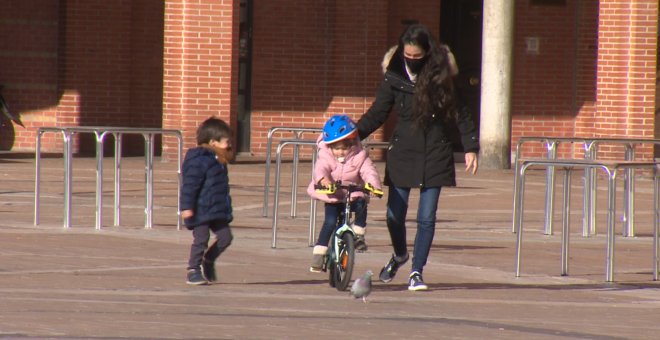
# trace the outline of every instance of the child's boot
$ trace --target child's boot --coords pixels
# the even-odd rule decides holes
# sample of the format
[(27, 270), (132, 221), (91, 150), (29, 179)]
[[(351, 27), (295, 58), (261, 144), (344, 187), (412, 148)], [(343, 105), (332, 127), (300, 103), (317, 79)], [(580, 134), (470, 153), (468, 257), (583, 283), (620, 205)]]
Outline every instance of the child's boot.
[(328, 247), (326, 246), (316, 245), (313, 249), (313, 257), (312, 262), (310, 268), (310, 272), (319, 272), (323, 271), (323, 268), (327, 252)]
[(356, 235), (355, 245), (355, 249), (360, 252), (362, 252), (367, 251), (368, 247), (365, 240), (366, 228), (358, 226), (353, 226), (353, 229)]

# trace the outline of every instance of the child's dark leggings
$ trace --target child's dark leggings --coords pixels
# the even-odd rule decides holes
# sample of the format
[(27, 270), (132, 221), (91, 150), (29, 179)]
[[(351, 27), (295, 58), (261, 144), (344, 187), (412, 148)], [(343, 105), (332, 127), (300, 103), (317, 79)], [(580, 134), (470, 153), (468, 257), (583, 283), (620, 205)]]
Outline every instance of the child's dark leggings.
[[(193, 237), (193, 242), (191, 246), (188, 269), (199, 269), (203, 260), (214, 262), (232, 242), (233, 238), (229, 225), (223, 221), (212, 221), (208, 224), (197, 225), (192, 231)], [(210, 247), (208, 245), (211, 231), (215, 234), (216, 240), (212, 243)]]
[[(325, 217), (316, 245), (328, 246), (328, 245), (333, 233), (337, 227), (337, 221), (343, 213), (345, 206), (343, 203), (325, 203)], [(351, 211), (355, 212), (354, 225), (364, 227), (366, 227), (367, 211), (367, 204), (364, 198), (359, 197), (351, 202)]]

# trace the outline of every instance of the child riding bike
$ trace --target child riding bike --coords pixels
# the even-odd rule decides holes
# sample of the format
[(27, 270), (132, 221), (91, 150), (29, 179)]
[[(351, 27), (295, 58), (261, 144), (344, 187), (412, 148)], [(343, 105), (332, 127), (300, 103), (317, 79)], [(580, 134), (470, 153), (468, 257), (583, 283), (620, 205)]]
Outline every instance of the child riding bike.
[[(336, 182), (349, 183), (362, 186), (369, 184), (379, 192), (382, 187), (379, 175), (366, 150), (362, 148), (357, 135), (357, 128), (354, 122), (346, 115), (334, 115), (325, 123), (322, 133), (317, 142), (318, 154), (312, 180), (308, 187), (307, 192), (311, 197), (325, 202), (325, 219), (318, 238), (313, 250), (313, 256), (310, 272), (321, 272), (328, 249), (328, 243), (337, 225), (337, 221), (344, 209), (344, 197), (347, 193), (343, 190), (337, 190), (331, 193), (322, 193), (316, 190), (314, 186), (332, 187)], [(351, 209), (355, 214), (353, 229), (356, 235), (355, 248), (359, 251), (367, 251), (365, 239), (367, 212), (367, 196), (362, 192), (355, 192), (350, 200)]]

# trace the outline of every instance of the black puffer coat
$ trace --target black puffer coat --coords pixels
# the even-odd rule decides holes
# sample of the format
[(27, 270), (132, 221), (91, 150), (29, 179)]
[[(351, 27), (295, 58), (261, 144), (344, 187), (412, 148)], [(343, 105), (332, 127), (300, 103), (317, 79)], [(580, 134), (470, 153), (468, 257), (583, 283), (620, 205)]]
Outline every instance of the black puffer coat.
[(182, 167), (182, 180), (180, 202), (180, 211), (193, 210), (195, 215), (184, 220), (186, 227), (192, 230), (195, 226), (215, 220), (221, 220), (229, 223), (233, 220), (231, 198), (229, 194), (229, 183), (227, 166), (216, 159), (216, 154), (208, 148), (202, 147), (196, 147), (190, 149), (186, 154)]
[[(411, 116), (415, 85), (408, 77), (400, 51), (396, 51), (393, 55), (385, 56), (391, 60), (384, 60), (383, 66), (387, 65), (383, 81), (377, 91), (376, 97), (370, 108), (360, 119), (357, 124), (360, 138), (364, 139), (385, 123), (391, 110), (398, 113), (398, 119), (389, 143), (385, 177), (385, 185), (414, 188), (448, 186), (455, 186), (455, 167), (453, 153), (453, 146), (449, 140), (447, 128), (455, 128), (455, 125), (447, 123), (444, 117), (431, 120), (428, 127), (423, 130), (417, 128)], [(467, 109), (459, 104), (459, 108), (456, 120), (465, 152), (478, 152), (479, 146), (476, 128)]]

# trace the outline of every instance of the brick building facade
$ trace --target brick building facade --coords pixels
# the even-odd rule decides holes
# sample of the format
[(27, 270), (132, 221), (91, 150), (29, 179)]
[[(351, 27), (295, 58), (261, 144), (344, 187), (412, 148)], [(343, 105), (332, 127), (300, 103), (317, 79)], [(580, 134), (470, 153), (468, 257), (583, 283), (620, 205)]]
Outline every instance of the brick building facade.
[[(183, 130), (186, 147), (193, 145), (196, 124), (211, 115), (219, 115), (237, 129), (242, 151), (261, 157), (265, 154), (267, 131), (272, 126), (319, 127), (330, 114), (344, 112), (357, 118), (369, 107), (381, 76), (381, 56), (394, 43), (405, 24), (415, 21), (425, 24), (438, 36), (447, 39), (449, 17), (440, 12), (456, 8), (457, 0), (357, 0), (274, 0), (270, 1), (232, 0), (26, 0), (20, 1), (0, 0), (3, 9), (0, 13), (0, 80), (3, 95), (12, 111), (20, 116), (27, 128), (15, 126), (2, 117), (0, 150), (34, 151), (36, 129), (42, 126), (95, 125), (154, 127)], [(525, 135), (639, 137), (660, 139), (655, 106), (658, 45), (658, 0), (516, 0), (511, 145)], [(55, 135), (44, 135), (45, 151), (59, 152), (62, 144)], [(141, 140), (124, 141), (125, 153), (142, 153)], [(161, 150), (165, 156), (174, 155), (175, 140), (164, 137)], [(92, 152), (94, 146), (83, 139), (76, 144), (80, 152)], [(480, 21), (479, 10), (469, 9), (466, 17)], [(460, 62), (475, 57), (456, 51)], [(248, 86), (240, 97), (238, 88)], [(463, 67), (464, 75), (475, 70)], [(652, 155), (651, 147), (642, 153)], [(462, 38), (452, 43), (466, 43)], [(386, 128), (376, 138), (388, 133)], [(246, 56), (249, 63), (240, 63)]]

